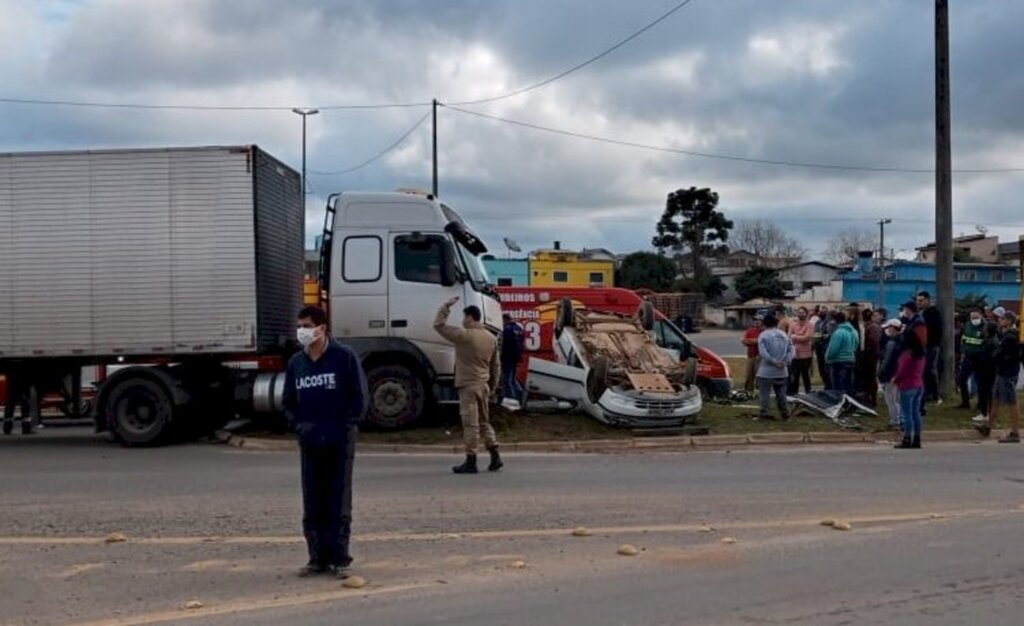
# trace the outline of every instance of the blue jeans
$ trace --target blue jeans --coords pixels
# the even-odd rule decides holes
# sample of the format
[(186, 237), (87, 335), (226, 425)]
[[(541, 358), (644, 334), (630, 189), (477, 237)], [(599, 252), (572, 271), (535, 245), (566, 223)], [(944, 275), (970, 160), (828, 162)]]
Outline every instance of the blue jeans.
[(905, 438), (920, 438), (922, 429), (922, 417), (921, 413), (923, 393), (923, 388), (900, 390), (900, 402), (903, 433)]
[(523, 387), (516, 378), (517, 368), (512, 365), (502, 365), (502, 394), (503, 398), (508, 398), (516, 400), (518, 402), (522, 402), (523, 398)]
[(854, 379), (855, 363), (838, 362), (830, 364), (831, 389), (839, 390), (848, 395), (853, 396), (855, 392), (854, 385)]
[(771, 378), (757, 377), (757, 382), (759, 394), (759, 401), (760, 417), (765, 418), (770, 416), (770, 401), (771, 393), (774, 391), (778, 408), (782, 419), (789, 419), (789, 414), (787, 396), (787, 387), (789, 382), (787, 378)]

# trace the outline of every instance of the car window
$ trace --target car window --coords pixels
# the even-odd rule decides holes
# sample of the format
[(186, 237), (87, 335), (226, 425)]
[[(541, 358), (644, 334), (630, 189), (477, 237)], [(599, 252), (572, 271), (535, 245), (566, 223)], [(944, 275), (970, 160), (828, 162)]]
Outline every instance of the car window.
[(692, 343), (674, 326), (666, 320), (657, 320), (654, 328), (656, 341), (659, 346), (664, 348), (678, 350), (683, 358), (686, 358), (692, 354)]

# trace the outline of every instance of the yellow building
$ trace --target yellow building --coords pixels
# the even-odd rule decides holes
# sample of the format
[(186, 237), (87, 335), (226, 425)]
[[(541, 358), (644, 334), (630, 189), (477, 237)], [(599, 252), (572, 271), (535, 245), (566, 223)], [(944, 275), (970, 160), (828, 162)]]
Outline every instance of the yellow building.
[(581, 252), (562, 250), (559, 242), (555, 242), (554, 249), (538, 250), (532, 253), (529, 264), (530, 278), (530, 287), (563, 287), (614, 286), (615, 259), (611, 253), (603, 249), (591, 250), (585, 249)]

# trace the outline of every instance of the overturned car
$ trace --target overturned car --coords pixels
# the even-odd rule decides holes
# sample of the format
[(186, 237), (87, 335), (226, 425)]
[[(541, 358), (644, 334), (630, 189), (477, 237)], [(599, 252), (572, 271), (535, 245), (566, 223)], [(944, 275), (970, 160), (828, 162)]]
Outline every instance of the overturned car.
[(553, 340), (557, 362), (530, 357), (525, 388), (529, 394), (551, 397), (571, 402), (597, 420), (611, 425), (644, 428), (685, 425), (694, 422), (702, 407), (701, 392), (696, 384), (697, 360), (694, 354), (680, 354), (680, 350), (659, 347), (651, 333), (655, 319), (654, 307), (646, 301), (635, 317), (585, 310), (575, 310), (571, 301), (566, 299), (559, 302)]

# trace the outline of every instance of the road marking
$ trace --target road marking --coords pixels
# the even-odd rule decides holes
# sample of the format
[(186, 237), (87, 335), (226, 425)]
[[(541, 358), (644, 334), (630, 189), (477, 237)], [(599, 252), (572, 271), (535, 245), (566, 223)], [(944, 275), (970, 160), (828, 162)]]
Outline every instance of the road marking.
[(302, 606), (342, 600), (347, 600), (399, 593), (441, 585), (433, 582), (409, 584), (383, 588), (358, 590), (346, 589), (334, 591), (304, 594), (285, 598), (260, 599), (252, 597), (242, 597), (194, 610), (171, 610), (84, 622), (75, 622), (69, 626), (135, 626), (202, 619), (236, 614)]
[(52, 575), (53, 578), (64, 579), (73, 577), (85, 573), (105, 568), (107, 564), (101, 563), (84, 563), (69, 566), (60, 572)]
[[(463, 539), (496, 539), (571, 536), (572, 528), (554, 528), (493, 530), (438, 533), (373, 533), (354, 536), (353, 541), (357, 543), (448, 541)], [(113, 551), (120, 545), (192, 545), (215, 544), (240, 545), (267, 544), (304, 544), (304, 537), (296, 535), (259, 536), (224, 536), (130, 537), (127, 542), (108, 546)], [(1024, 512), (1024, 504), (1007, 508), (985, 508), (886, 514), (867, 516), (849, 516), (843, 518), (853, 524), (875, 524), (929, 521), (1019, 513)], [(596, 527), (589, 529), (595, 534), (613, 535), (649, 533), (700, 532), (707, 522), (693, 523)], [(822, 515), (811, 518), (745, 521), (715, 523), (716, 530), (750, 530), (819, 526)], [(21, 536), (0, 536), (0, 545), (104, 545), (104, 538), (87, 536), (67, 537)]]

